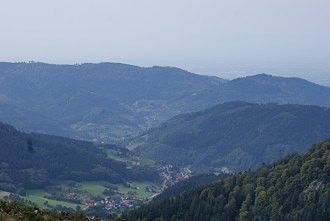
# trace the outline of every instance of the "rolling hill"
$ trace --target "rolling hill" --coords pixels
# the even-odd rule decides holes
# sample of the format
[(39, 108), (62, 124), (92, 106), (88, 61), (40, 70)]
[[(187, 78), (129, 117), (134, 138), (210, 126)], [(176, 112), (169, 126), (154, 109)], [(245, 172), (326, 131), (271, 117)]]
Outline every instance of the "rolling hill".
[(262, 163), (269, 163), (292, 152), (298, 152), (306, 150), (310, 145), (320, 140), (326, 139), (330, 137), (330, 109), (316, 106), (265, 104), (255, 104), (243, 102), (229, 102), (224, 104), (218, 105), (204, 111), (180, 115), (175, 117), (161, 125), (159, 128), (152, 129), (133, 139), (127, 143), (127, 147), (134, 150), (138, 154), (155, 160), (173, 164), (180, 166), (191, 166), (197, 169), (226, 167), (232, 170), (237, 171), (253, 168)]
[(41, 63), (12, 63), (0, 62), (0, 121), (6, 122), (22, 130), (57, 135), (86, 140), (112, 142), (135, 136), (144, 131), (156, 126), (176, 115), (206, 109), (223, 102), (239, 100), (258, 103), (272, 102), (317, 105), (330, 107), (330, 89), (298, 78), (288, 78), (276, 77), (264, 74), (227, 81), (220, 78), (194, 74), (177, 68), (169, 67), (152, 67), (146, 68), (123, 64), (111, 63), (68, 65), (56, 65)]

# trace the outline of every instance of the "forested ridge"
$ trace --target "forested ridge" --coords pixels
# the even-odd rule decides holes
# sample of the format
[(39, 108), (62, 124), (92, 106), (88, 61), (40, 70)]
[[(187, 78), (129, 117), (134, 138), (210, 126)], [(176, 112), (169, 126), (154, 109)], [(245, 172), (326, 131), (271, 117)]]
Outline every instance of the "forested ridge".
[(167, 198), (181, 193), (198, 187), (205, 186), (215, 181), (223, 178), (229, 175), (227, 174), (221, 174), (217, 175), (213, 174), (201, 174), (190, 177), (189, 179), (188, 179), (181, 181), (170, 187), (166, 189), (154, 198), (158, 200)]
[(109, 149), (119, 149), (125, 154), (128, 150), (113, 145), (101, 144), (95, 144), (88, 142), (53, 136), (33, 133), (26, 133), (18, 131), (13, 127), (6, 124), (0, 123), (0, 190), (12, 192), (20, 192), (24, 188), (37, 188), (44, 187), (57, 182), (67, 180), (81, 181), (98, 180), (108, 181), (112, 183), (120, 183), (129, 180), (158, 180), (158, 173), (156, 169), (152, 167), (145, 167), (141, 166), (137, 168), (127, 169), (126, 163), (111, 159), (107, 155), (104, 150)]
[(127, 220), (172, 220), (170, 221), (179, 220), (196, 221), (205, 220), (240, 221), (269, 220), (325, 221), (329, 219), (330, 213), (330, 141), (326, 141), (316, 145), (306, 153), (301, 155), (294, 154), (284, 158), (269, 166), (263, 165), (259, 167), (256, 171), (243, 172), (236, 174), (215, 182), (205, 187), (202, 187), (161, 200), (155, 200), (150, 204), (129, 212), (127, 216)]
[(256, 104), (244, 102), (227, 102), (202, 111), (188, 114), (179, 115), (171, 119), (160, 126), (147, 132), (132, 140), (127, 146), (129, 148), (135, 147), (134, 151), (145, 157), (164, 162), (181, 166), (191, 166), (196, 170), (204, 167), (212, 169), (217, 168), (226, 167), (234, 171), (243, 171), (250, 168), (254, 168), (262, 163), (271, 163), (280, 158), (294, 152), (301, 152), (306, 150), (313, 144), (322, 140), (328, 139), (330, 135), (330, 109), (316, 106), (286, 104), (288, 105), (281, 105), (273, 103), (263, 104)]

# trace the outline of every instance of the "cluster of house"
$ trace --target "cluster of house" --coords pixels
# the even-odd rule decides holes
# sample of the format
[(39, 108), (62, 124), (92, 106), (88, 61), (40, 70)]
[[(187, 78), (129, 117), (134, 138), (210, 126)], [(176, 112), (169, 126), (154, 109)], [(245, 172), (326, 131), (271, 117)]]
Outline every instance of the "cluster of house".
[(134, 206), (139, 205), (146, 203), (147, 200), (138, 199), (135, 194), (131, 194), (125, 195), (118, 193), (111, 196), (107, 196), (99, 200), (87, 199), (83, 201), (83, 203), (87, 208), (96, 206), (100, 206), (107, 210), (113, 210), (129, 208)]
[[(87, 208), (93, 207), (96, 206), (100, 206), (107, 210), (120, 210), (133, 207), (134, 206), (145, 204), (149, 202), (152, 198), (153, 197), (142, 199), (138, 198), (136, 193), (134, 192), (129, 192), (127, 195), (120, 193), (117, 192), (115, 193), (98, 200), (92, 199), (87, 199), (82, 202), (85, 206)], [(130, 183), (126, 183), (125, 186), (134, 190), (134, 189), (138, 190), (141, 188)], [(149, 186), (146, 186), (146, 191), (154, 194), (153, 196), (157, 194), (153, 187)]]
[(183, 180), (187, 179), (192, 176), (192, 171), (188, 168), (177, 168), (172, 165), (169, 164), (169, 165), (162, 166), (160, 169), (160, 174), (162, 181), (161, 187), (161, 191), (163, 191), (169, 187)]

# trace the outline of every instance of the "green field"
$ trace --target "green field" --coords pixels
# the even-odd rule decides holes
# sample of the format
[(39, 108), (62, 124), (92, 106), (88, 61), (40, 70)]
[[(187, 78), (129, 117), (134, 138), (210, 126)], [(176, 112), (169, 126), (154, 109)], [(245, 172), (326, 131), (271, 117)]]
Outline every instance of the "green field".
[(120, 151), (115, 150), (111, 149), (105, 149), (105, 152), (110, 159), (116, 160), (122, 162), (128, 163), (128, 165), (131, 161), (135, 161), (140, 163), (140, 166), (146, 166), (155, 167), (155, 162), (149, 159), (145, 158), (140, 158), (142, 157), (132, 155), (122, 156)]
[(86, 192), (92, 196), (95, 197), (99, 196), (103, 196), (103, 192), (106, 188), (106, 184), (108, 184), (107, 182), (103, 181), (93, 181), (89, 182), (82, 182), (78, 183), (77, 188), (78, 190)]
[(47, 200), (49, 205), (53, 207), (54, 207), (57, 205), (59, 205), (67, 207), (74, 209), (78, 206), (82, 207), (84, 205), (72, 203), (63, 201), (51, 200), (44, 197), (46, 196), (50, 196), (50, 194), (49, 193), (44, 191), (45, 190), (28, 190), (25, 197), (22, 197), (26, 200), (28, 200), (34, 203), (39, 207), (46, 208), (45, 204), (44, 204)]
[(118, 193), (119, 192), (126, 195), (130, 192), (136, 192), (138, 198), (141, 199), (150, 197), (156, 193), (153, 193), (146, 191), (146, 187), (148, 186), (152, 186), (153, 189), (157, 191), (155, 192), (160, 192), (160, 189), (158, 184), (147, 182), (132, 182), (131, 184), (135, 187), (139, 187), (139, 189), (137, 189), (126, 187), (123, 185), (122, 184), (116, 185), (118, 189)]
[(113, 159), (118, 161), (125, 162), (127, 161), (127, 158), (125, 157), (126, 158), (119, 156), (120, 152), (112, 149), (106, 149), (105, 151), (107, 155), (110, 159)]
[(59, 185), (53, 186), (53, 192), (48, 192), (42, 189), (26, 190), (26, 196), (22, 197), (24, 199), (30, 201), (40, 207), (46, 208), (45, 202), (48, 201), (48, 205), (54, 207), (57, 205), (68, 207), (74, 209), (79, 205), (82, 209), (84, 205), (64, 201), (60, 201), (48, 199), (45, 197), (65, 195), (67, 193), (76, 193), (79, 195), (79, 199), (86, 199), (96, 197), (104, 197), (103, 193), (105, 189), (112, 188), (122, 194), (127, 195), (135, 192), (137, 197), (140, 199), (148, 198), (155, 194), (151, 192), (146, 191), (146, 187), (149, 186), (157, 192), (160, 192), (159, 184), (147, 182), (132, 182), (129, 184), (133, 187), (124, 186), (123, 184), (113, 184), (103, 181), (93, 181), (89, 182), (82, 182), (71, 185), (67, 183), (63, 183)]
[(149, 197), (153, 195), (154, 193), (149, 192), (145, 191), (147, 186), (152, 186), (152, 188), (158, 192), (160, 192), (160, 189), (158, 184), (147, 182), (131, 182), (132, 186), (137, 187), (139, 187), (139, 189), (132, 188), (128, 187), (126, 187), (122, 184), (112, 184), (102, 181), (95, 181), (93, 182), (83, 182), (78, 184), (78, 189), (87, 192), (93, 196), (103, 196), (103, 191), (108, 188), (105, 187), (108, 186), (112, 186), (118, 189), (117, 191), (122, 194), (126, 195), (130, 192), (136, 192), (138, 198), (141, 199)]

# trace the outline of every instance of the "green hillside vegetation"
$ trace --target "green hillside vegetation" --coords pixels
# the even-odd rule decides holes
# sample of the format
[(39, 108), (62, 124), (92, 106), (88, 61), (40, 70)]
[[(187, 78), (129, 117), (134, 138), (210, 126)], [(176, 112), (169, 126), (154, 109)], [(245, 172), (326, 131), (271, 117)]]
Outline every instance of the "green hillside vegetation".
[(79, 206), (80, 208), (84, 207), (78, 202), (69, 202), (66, 200), (58, 200), (52, 199), (52, 195), (47, 192), (43, 190), (27, 190), (25, 196), (21, 199), (16, 201), (21, 201), (26, 203), (27, 204), (31, 204), (36, 206), (40, 208), (50, 208), (55, 209), (59, 207), (59, 205), (61, 209), (72, 210), (76, 210)]
[(242, 102), (231, 102), (219, 105), (204, 111), (176, 116), (163, 124), (159, 128), (153, 129), (130, 141), (127, 146), (142, 156), (158, 161), (174, 164), (180, 166), (191, 166), (196, 170), (208, 170), (216, 168), (227, 167), (232, 170), (237, 171), (245, 170), (256, 167), (262, 163), (270, 163), (290, 153), (304, 151), (311, 145), (316, 142), (329, 138), (330, 134), (330, 109), (314, 106), (294, 105), (262, 104), (254, 104)]
[(190, 178), (179, 182), (174, 185), (166, 189), (154, 198), (158, 200), (159, 200), (167, 198), (195, 188), (205, 186), (217, 180), (223, 179), (225, 177), (229, 175), (225, 174), (221, 174), (219, 175), (211, 174), (198, 174), (198, 175), (190, 177)]
[(220, 78), (198, 75), (174, 67), (154, 67), (146, 68), (129, 65), (113, 63), (70, 65), (54, 65), (42, 63), (10, 63), (0, 62), (0, 121), (8, 123), (21, 130), (64, 136), (86, 140), (111, 142), (134, 136), (163, 122), (178, 114), (202, 110), (223, 102), (239, 100), (258, 103), (276, 102), (280, 103), (309, 104), (330, 107), (330, 88), (321, 86), (298, 78), (290, 78), (276, 77), (264, 74), (227, 81)]
[(325, 221), (329, 219), (330, 213), (330, 141), (326, 141), (313, 147), (310, 151), (302, 155), (294, 154), (284, 158), (269, 166), (260, 166), (255, 172), (249, 172), (239, 173), (213, 183), (205, 187), (202, 187), (161, 200), (155, 200), (150, 204), (129, 212), (127, 216), (128, 221), (148, 220), (153, 221), (167, 220), (198, 221), (202, 220), (209, 221), (221, 220), (226, 221), (262, 221), (278, 220), (289, 221)]
[(158, 181), (159, 177), (155, 166), (150, 163), (128, 168), (129, 162), (116, 160), (109, 158), (106, 150), (111, 149), (124, 159), (129, 159), (135, 156), (125, 149), (113, 145), (97, 144), (60, 137), (31, 133), (30, 134), (18, 131), (13, 127), (9, 125), (0, 123), (0, 190), (3, 190), (24, 195), (26, 189), (37, 189), (44, 188), (51, 185), (61, 184), (63, 181), (70, 180), (78, 182), (87, 181), (105, 181), (116, 184), (123, 183), (130, 181)]
[(92, 221), (90, 220), (97, 221), (123, 221), (123, 219), (116, 215), (109, 215), (109, 218), (105, 219), (97, 218), (93, 218), (87, 217), (84, 213), (80, 211), (72, 212), (55, 212), (50, 210), (33, 207), (22, 204), (15, 202), (10, 202), (0, 201), (0, 221), (57, 221), (61, 220), (74, 221)]

